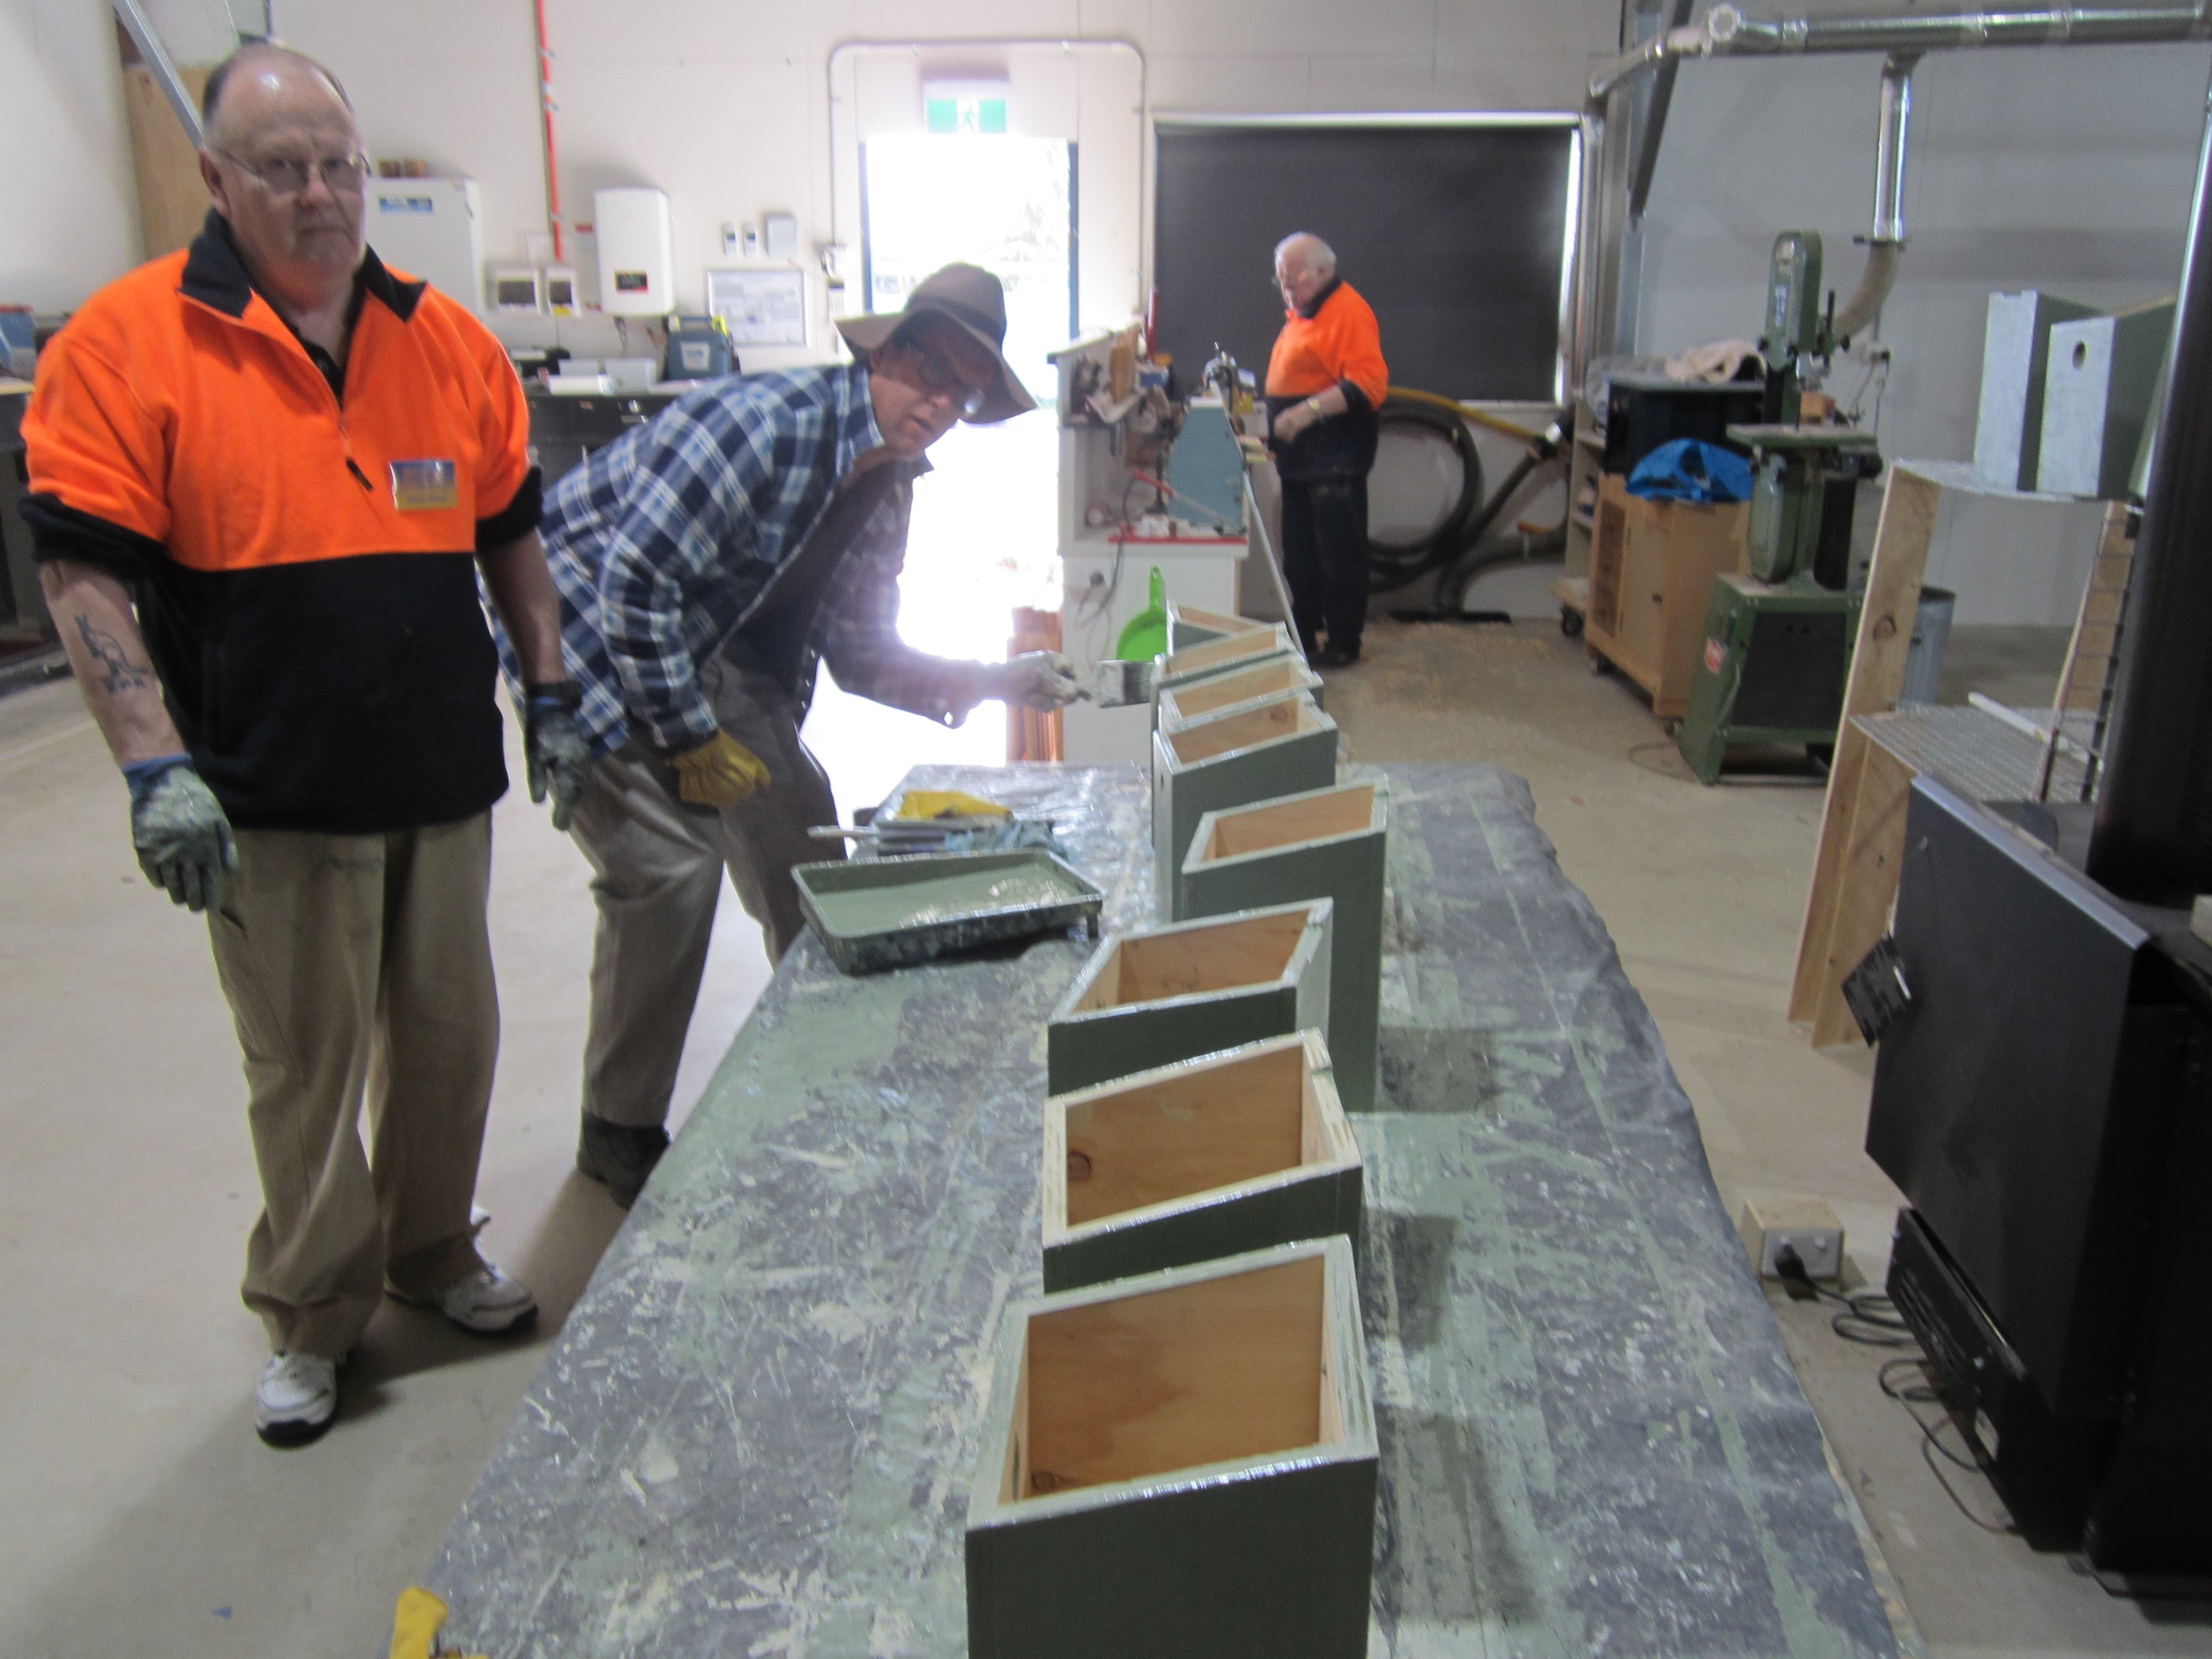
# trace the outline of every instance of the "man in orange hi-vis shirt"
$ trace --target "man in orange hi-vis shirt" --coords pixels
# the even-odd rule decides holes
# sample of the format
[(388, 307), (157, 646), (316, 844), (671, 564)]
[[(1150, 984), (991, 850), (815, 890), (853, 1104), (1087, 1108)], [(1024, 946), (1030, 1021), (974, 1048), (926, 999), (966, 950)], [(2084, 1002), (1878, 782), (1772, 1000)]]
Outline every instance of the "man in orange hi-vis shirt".
[(1367, 605), (1367, 477), (1377, 452), (1377, 409), (1387, 393), (1388, 376), (1375, 313), (1359, 294), (1337, 275), (1336, 255), (1318, 236), (1301, 232), (1286, 238), (1275, 251), (1275, 279), (1288, 311), (1273, 351), (1266, 386), (1271, 422), (1270, 438), (1281, 480), (1283, 562), (1302, 646), (1317, 667), (1341, 667), (1358, 660)]

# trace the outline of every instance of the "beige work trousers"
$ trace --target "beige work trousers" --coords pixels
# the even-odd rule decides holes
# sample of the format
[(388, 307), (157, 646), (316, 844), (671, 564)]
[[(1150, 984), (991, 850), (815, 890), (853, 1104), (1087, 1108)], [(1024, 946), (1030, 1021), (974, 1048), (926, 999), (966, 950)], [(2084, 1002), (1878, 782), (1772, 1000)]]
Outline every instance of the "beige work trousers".
[[(210, 917), (215, 960), (244, 1051), (249, 1119), (265, 1206), (250, 1237), (243, 1298), (264, 1320), (274, 1349), (339, 1358), (354, 1346), (389, 1283), (407, 1296), (428, 1297), (482, 1267), (471, 1239), (471, 1206), (498, 1044), (498, 1011), (486, 919), (491, 837), (489, 812), (457, 823), (362, 836), (243, 829), (237, 833), (239, 866), (227, 885), (225, 913)], [(358, 1121), (366, 1095), (371, 1144), (365, 1152)]]
[(725, 810), (689, 805), (678, 799), (674, 769), (635, 740), (594, 762), (572, 821), (571, 832), (595, 872), (592, 887), (598, 909), (583, 1085), (584, 1113), (625, 1127), (653, 1127), (665, 1122), (703, 972), (725, 869), (748, 915), (761, 924), (770, 959), (779, 961), (805, 927), (790, 872), (799, 863), (842, 858), (842, 844), (810, 839), (808, 828), (837, 821), (829, 778), (799, 738), (803, 712), (777, 678), (716, 658), (702, 672), (720, 729), (757, 755), (771, 774), (769, 787)]

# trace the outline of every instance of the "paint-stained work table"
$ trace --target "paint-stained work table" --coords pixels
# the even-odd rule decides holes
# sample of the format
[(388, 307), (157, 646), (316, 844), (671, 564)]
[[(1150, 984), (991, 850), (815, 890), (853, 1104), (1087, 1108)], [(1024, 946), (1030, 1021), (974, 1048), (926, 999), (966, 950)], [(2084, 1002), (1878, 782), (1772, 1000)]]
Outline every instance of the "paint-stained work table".
[[(1712, 1185), (1689, 1105), (1596, 914), (1559, 869), (1522, 781), (1492, 768), (1388, 768), (1393, 817), (1383, 1006), (1384, 1112), (1352, 1120), (1370, 1165), (1363, 1291), (1382, 1453), (1371, 1655), (1876, 1656), (1917, 1649), (1896, 1626), (1763, 1299)], [(429, 1583), (454, 1607), (448, 1638), (493, 1656), (957, 1656), (964, 1651), (963, 1516), (994, 1333), (1006, 1301), (1038, 1291), (1038, 1164), (1046, 1015), (1091, 948), (1077, 936), (867, 979), (840, 976), (811, 935), (787, 958), (593, 1279), (434, 1561)], [(1108, 926), (1140, 924), (1151, 909), (1145, 787), (1134, 770), (929, 771), (914, 783), (985, 790), (1059, 820), (1079, 866), (1106, 890)]]

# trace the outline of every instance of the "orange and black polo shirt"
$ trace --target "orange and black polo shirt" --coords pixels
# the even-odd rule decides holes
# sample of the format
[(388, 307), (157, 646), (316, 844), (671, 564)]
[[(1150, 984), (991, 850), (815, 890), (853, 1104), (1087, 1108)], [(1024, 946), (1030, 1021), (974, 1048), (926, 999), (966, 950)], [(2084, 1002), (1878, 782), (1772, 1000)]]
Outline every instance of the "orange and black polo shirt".
[(1317, 421), (1277, 453), (1279, 471), (1286, 480), (1365, 475), (1374, 464), (1379, 429), (1376, 413), (1388, 392), (1388, 370), (1381, 349), (1379, 322), (1365, 299), (1340, 277), (1334, 277), (1306, 307), (1289, 310), (1271, 354), (1265, 388), (1271, 415), (1336, 386), (1344, 389), (1347, 408), (1342, 415)]
[(34, 557), (94, 562), (134, 583), (143, 633), (192, 761), (238, 825), (364, 834), (460, 820), (488, 808), (507, 788), (493, 646), (479, 599), (474, 555), (536, 528), (541, 486), (527, 454), (527, 405), (509, 359), (488, 329), (453, 300), (367, 256), (357, 280), (356, 312), (344, 374), (326, 373), (251, 283), (224, 221), (213, 212), (191, 249), (145, 264), (94, 295), (42, 354), (25, 422)]

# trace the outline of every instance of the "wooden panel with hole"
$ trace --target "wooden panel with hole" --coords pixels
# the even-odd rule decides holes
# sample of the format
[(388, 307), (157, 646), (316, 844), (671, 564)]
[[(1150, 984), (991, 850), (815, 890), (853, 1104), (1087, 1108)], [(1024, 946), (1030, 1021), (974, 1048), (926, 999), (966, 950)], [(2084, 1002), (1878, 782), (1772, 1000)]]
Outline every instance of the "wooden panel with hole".
[(1362, 1161), (1336, 1093), (1325, 1041), (1318, 1030), (1309, 1030), (1162, 1067), (1046, 1102), (1042, 1176), (1042, 1254), (1044, 1289), (1059, 1291), (1304, 1239), (1343, 1235), (1358, 1245), (1362, 1206)]
[(1183, 920), (1189, 914), (1182, 900), (1177, 872), (1204, 813), (1328, 786), (1335, 781), (1339, 728), (1303, 694), (1292, 694), (1153, 735), (1152, 798), (1155, 913), (1160, 921)]
[(1338, 1088), (1347, 1110), (1372, 1109), (1379, 1090), (1378, 1032), (1389, 815), (1387, 793), (1379, 784), (1361, 781), (1206, 814), (1199, 822), (1179, 873), (1180, 902), (1192, 917), (1222, 915), (1294, 899), (1332, 898), (1330, 1014), (1327, 1031)]
[(1095, 1659), (1137, 1654), (1150, 1659), (1361, 1659), (1366, 1655), (1378, 1457), (1351, 1246), (1336, 1237), (1286, 1245), (1014, 1305), (1002, 1325), (967, 1516), (968, 1650), (974, 1659)]
[(1118, 933), (1102, 943), (1053, 1012), (1047, 1024), (1048, 1089), (1055, 1096), (1250, 1042), (1328, 1026), (1334, 905), (1324, 898), (1252, 908), (1243, 914)]

